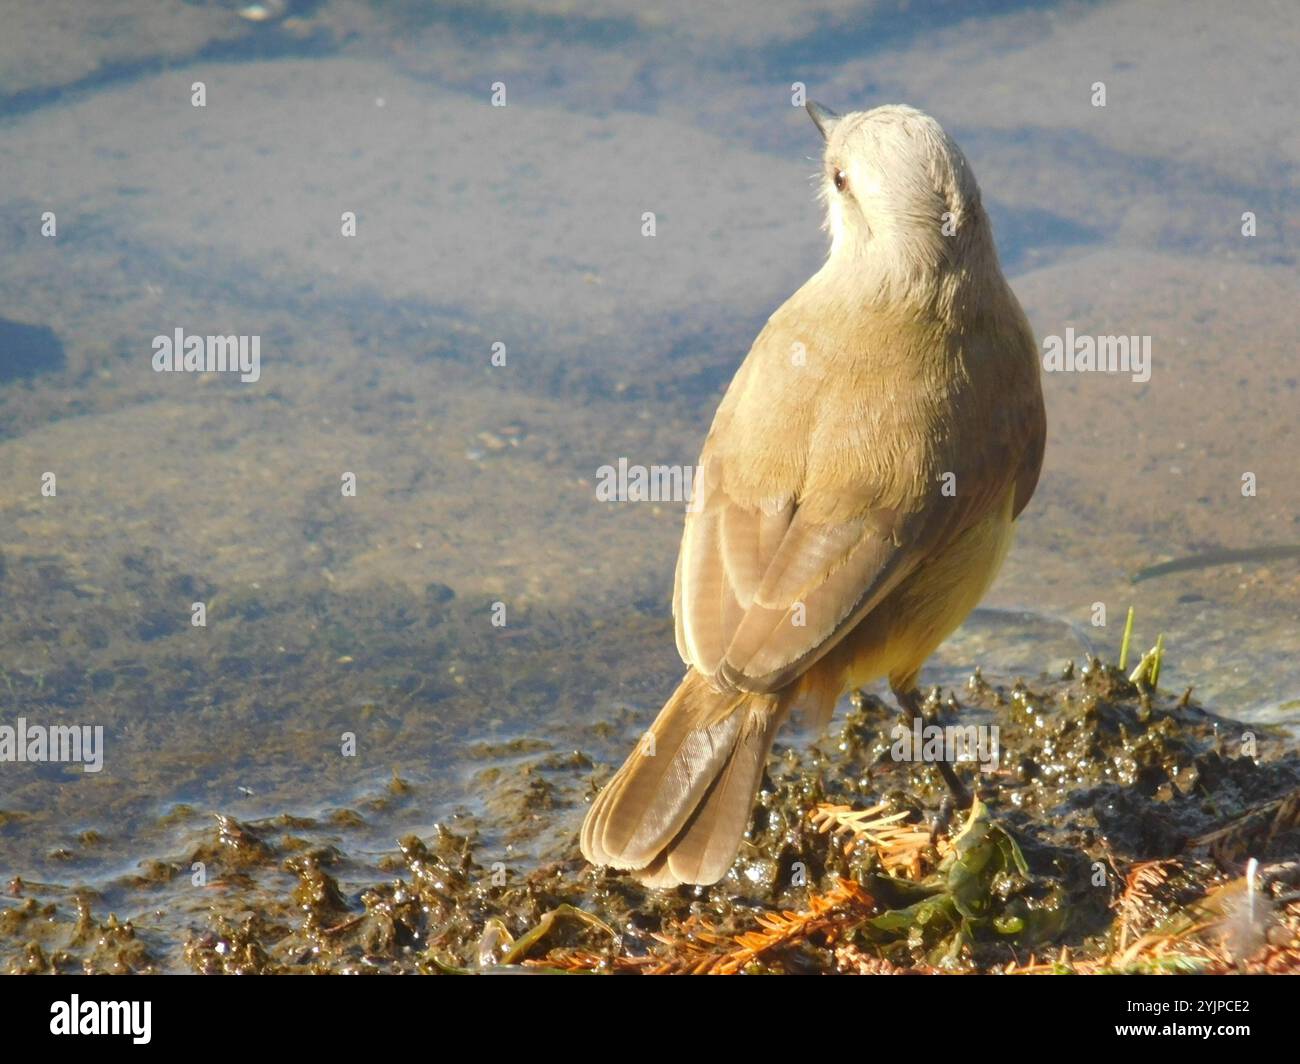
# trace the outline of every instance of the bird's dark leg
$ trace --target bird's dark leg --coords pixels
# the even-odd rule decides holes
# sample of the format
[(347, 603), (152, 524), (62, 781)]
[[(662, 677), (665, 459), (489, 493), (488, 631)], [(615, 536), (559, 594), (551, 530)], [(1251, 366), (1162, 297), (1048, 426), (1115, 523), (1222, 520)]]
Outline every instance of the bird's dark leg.
[[(971, 804), (971, 796), (959, 779), (952, 765), (945, 759), (937, 762), (937, 766), (958, 808), (968, 808)], [(918, 690), (914, 688), (907, 691), (892, 689), (895, 698), (899, 705), (914, 721), (919, 720), (924, 727), (925, 720), (922, 710), (922, 700)]]

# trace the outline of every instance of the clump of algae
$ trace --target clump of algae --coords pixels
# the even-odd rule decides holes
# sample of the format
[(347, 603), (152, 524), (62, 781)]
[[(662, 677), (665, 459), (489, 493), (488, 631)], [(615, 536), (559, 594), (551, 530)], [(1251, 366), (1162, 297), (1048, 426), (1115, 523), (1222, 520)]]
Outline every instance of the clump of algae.
[[(548, 780), (542, 816), (558, 842), (543, 860), (521, 874), (502, 870), (473, 820), (401, 841), (368, 882), (346, 839), (353, 822), (337, 815), (324, 825), (285, 816), (250, 823), (216, 815), (191, 852), (143, 866), (139, 884), (161, 888), (200, 862), (213, 878), (178, 951), (103, 910), (106, 900), (89, 894), (48, 902), (40, 884), (10, 883), (18, 902), (0, 912), (0, 938), (9, 971), (149, 971), (182, 968), (205, 973), (489, 972), (730, 973), (753, 972), (1213, 972), (1300, 971), (1300, 759), (1283, 735), (1229, 720), (1156, 688), (1159, 654), (1133, 676), (1095, 660), (1034, 683), (993, 684), (977, 672), (961, 692), (932, 694), (925, 707), (930, 721), (998, 727), (1001, 757), (990, 772), (959, 768), (977, 796), (969, 811), (952, 811), (933, 768), (892, 759), (894, 709), (861, 695), (836, 732), (811, 746), (783, 748), (771, 764), (740, 856), (728, 876), (716, 886), (650, 892), (623, 874), (589, 868), (578, 853), (573, 831), (596, 784), (589, 758), (535, 754), (536, 770)], [(533, 802), (516, 780), (533, 765), (526, 749), (518, 772), (482, 776), (486, 812)], [(344, 843), (322, 843), (324, 827)]]

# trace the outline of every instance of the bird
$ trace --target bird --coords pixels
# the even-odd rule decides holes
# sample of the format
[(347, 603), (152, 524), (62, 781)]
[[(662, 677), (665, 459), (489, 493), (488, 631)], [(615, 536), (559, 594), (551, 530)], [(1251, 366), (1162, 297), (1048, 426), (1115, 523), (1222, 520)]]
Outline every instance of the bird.
[[(926, 659), (976, 606), (1004, 561), (1016, 520), (1036, 490), (1047, 434), (1037, 345), (1027, 317), (1003, 275), (978, 184), (962, 151), (934, 118), (910, 106), (888, 105), (842, 115), (811, 101), (805, 107), (825, 141), (818, 183), (831, 243), (823, 266), (768, 318), (721, 400), (695, 470), (674, 578), (675, 637), (687, 672), (633, 752), (593, 799), (580, 831), (580, 849), (590, 864), (628, 871), (649, 888), (715, 884), (728, 873), (746, 833), (774, 737), (793, 712), (824, 729), (843, 693), (885, 677), (903, 712), (921, 716), (918, 676)], [(971, 801), (951, 763), (937, 765), (961, 805)]]

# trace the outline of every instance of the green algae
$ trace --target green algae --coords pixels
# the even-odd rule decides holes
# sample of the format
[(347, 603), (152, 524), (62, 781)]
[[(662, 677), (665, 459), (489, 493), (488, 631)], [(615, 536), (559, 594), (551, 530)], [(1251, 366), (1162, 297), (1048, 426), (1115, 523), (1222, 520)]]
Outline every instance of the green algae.
[[(94, 890), (14, 881), (0, 917), (0, 953), (9, 972), (191, 970), (204, 973), (493, 972), (512, 970), (668, 970), (699, 961), (683, 944), (698, 923), (714, 942), (753, 930), (762, 914), (799, 911), (846, 879), (860, 884), (872, 907), (840, 921), (835, 942), (799, 941), (748, 963), (747, 971), (837, 971), (847, 955), (903, 970), (988, 971), (1033, 955), (1069, 951), (1074, 962), (1108, 959), (1120, 945), (1121, 927), (1160, 927), (1239, 875), (1247, 855), (1276, 870), (1300, 856), (1300, 832), (1278, 813), (1300, 789), (1300, 760), (1282, 735), (1217, 716), (1190, 700), (1146, 689), (1095, 660), (1033, 683), (994, 684), (977, 672), (960, 693), (932, 693), (925, 710), (933, 721), (972, 721), (999, 727), (1004, 760), (996, 773), (965, 772), (979, 796), (965, 817), (953, 817), (941, 779), (925, 764), (896, 763), (888, 754), (896, 711), (871, 696), (860, 696), (834, 731), (809, 745), (777, 748), (736, 866), (718, 886), (650, 892), (624, 874), (589, 868), (577, 852), (576, 827), (586, 801), (607, 771), (579, 750), (564, 755), (532, 739), (483, 745), (480, 755), (508, 760), (511, 770), (488, 766), (475, 775), (481, 806), (378, 852), (365, 849), (370, 823), (358, 809), (338, 809), (319, 817), (284, 814), (250, 821), (174, 807), (162, 816), (194, 840), (183, 852), (144, 863), (130, 888), (184, 909), (182, 943), (142, 912), (120, 920)], [(863, 841), (847, 845), (813, 825), (809, 814), (826, 801), (859, 808), (880, 805), (901, 825), (930, 832), (913, 876), (886, 865), (878, 848)], [(426, 799), (421, 785), (390, 776), (358, 807), (397, 808)], [(1136, 909), (1124, 900), (1130, 870), (1163, 859), (1172, 870)], [(1205, 964), (1157, 958), (1132, 962), (1161, 970)], [(531, 856), (511, 846), (532, 836)]]

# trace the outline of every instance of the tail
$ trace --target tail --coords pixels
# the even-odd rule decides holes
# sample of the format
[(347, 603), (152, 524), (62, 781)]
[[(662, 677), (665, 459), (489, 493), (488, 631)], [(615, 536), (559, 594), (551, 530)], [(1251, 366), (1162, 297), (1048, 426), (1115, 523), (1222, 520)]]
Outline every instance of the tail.
[(634, 752), (594, 800), (581, 831), (581, 850), (590, 863), (632, 870), (647, 886), (664, 887), (682, 883), (711, 884), (722, 878), (733, 863), (748, 822), (772, 740), (785, 714), (778, 696), (742, 692), (720, 693), (694, 669), (688, 672)]

